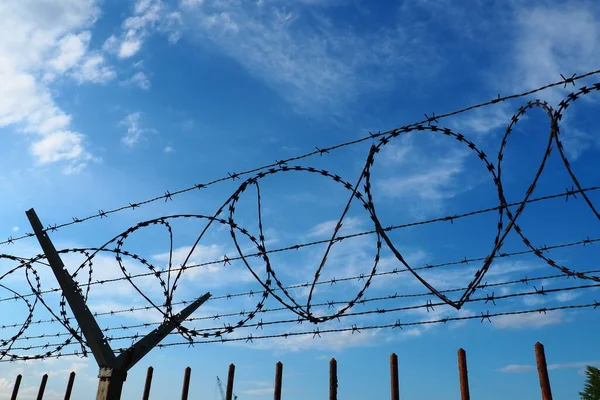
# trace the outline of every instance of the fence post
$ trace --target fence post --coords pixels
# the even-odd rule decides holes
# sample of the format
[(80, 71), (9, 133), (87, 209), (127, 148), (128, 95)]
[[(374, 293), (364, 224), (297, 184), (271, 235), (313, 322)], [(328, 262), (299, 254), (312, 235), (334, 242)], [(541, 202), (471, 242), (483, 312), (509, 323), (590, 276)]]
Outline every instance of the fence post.
[(191, 369), (188, 365), (185, 370), (184, 377), (182, 393), (181, 400), (186, 400), (188, 399), (189, 387), (190, 381)]
[(330, 372), (329, 395), (329, 400), (337, 400), (337, 389), (338, 385), (337, 374), (337, 362), (334, 357), (330, 361)]
[(42, 378), (42, 379), (37, 396), (37, 400), (43, 400), (43, 397), (47, 381), (48, 377), (47, 373), (46, 375), (45, 373)]
[(398, 359), (396, 354), (392, 353), (390, 357), (390, 367), (391, 389), (391, 400), (399, 400), (399, 387), (398, 364)]
[(461, 400), (470, 400), (469, 386), (468, 381), (468, 370), (467, 366), (466, 353), (464, 349), (460, 348), (458, 351), (458, 358), (459, 376), (460, 382)]
[(149, 365), (147, 372), (147, 374), (142, 399), (144, 400), (148, 400), (150, 391), (153, 374), (153, 367)]
[(283, 366), (281, 362), (277, 362), (276, 365), (275, 383), (274, 394), (274, 400), (281, 400), (282, 382), (282, 370)]
[(73, 370), (70, 374), (69, 379), (67, 385), (66, 392), (65, 390), (64, 400), (70, 400), (72, 390), (74, 383), (74, 381), (76, 374)]
[(542, 396), (542, 400), (552, 400), (552, 396), (548, 373), (547, 368), (547, 364), (544, 350), (544, 346), (538, 342), (534, 345), (536, 357), (536, 361), (540, 384)]
[(22, 377), (21, 373), (20, 375), (19, 373), (16, 378), (15, 384), (13, 388), (13, 391), (11, 396), (11, 400), (17, 400), (17, 397), (21, 381)]
[(232, 400), (233, 396), (234, 372), (235, 374), (235, 366), (233, 363), (229, 365), (228, 376), (226, 392), (226, 400)]

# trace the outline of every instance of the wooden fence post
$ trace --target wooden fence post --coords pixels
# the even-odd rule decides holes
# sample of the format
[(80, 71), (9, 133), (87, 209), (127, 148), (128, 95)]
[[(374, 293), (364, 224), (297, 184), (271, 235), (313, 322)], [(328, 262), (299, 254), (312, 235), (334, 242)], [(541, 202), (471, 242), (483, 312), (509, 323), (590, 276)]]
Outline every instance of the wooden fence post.
[(48, 377), (47, 373), (46, 375), (45, 373), (42, 378), (42, 379), (39, 390), (37, 396), (37, 400), (43, 400), (43, 397), (47, 381)]
[(398, 364), (398, 359), (396, 354), (392, 353), (390, 357), (390, 367), (391, 389), (391, 400), (399, 400), (399, 387)]
[(282, 370), (283, 366), (281, 362), (277, 362), (276, 367), (275, 381), (274, 396), (274, 400), (281, 400), (282, 382)]
[(232, 400), (233, 396), (234, 372), (235, 374), (235, 366), (233, 363), (229, 365), (228, 376), (226, 392), (226, 400)]
[(20, 375), (19, 373), (16, 378), (15, 384), (13, 388), (13, 391), (11, 396), (11, 400), (17, 400), (17, 397), (21, 381), (22, 377), (21, 373)]
[(552, 396), (548, 373), (547, 368), (547, 364), (544, 350), (544, 346), (538, 342), (534, 345), (536, 357), (536, 361), (540, 384), (542, 396), (542, 400), (552, 400)]
[(153, 367), (149, 365), (147, 372), (147, 374), (144, 388), (142, 400), (148, 400), (151, 387), (151, 385), (153, 374)]
[(67, 385), (66, 392), (65, 390), (64, 400), (70, 400), (71, 395), (73, 386), (74, 385), (74, 381), (76, 374), (73, 370), (70, 374), (69, 379)]
[(458, 351), (458, 358), (459, 376), (460, 382), (461, 400), (470, 400), (470, 396), (468, 380), (468, 370), (467, 366), (466, 353), (464, 349), (460, 348)]
[(182, 393), (181, 400), (187, 400), (188, 398), (189, 389), (190, 381), (191, 369), (188, 365), (185, 370), (184, 377)]
[(329, 396), (329, 400), (337, 400), (337, 389), (338, 385), (337, 374), (337, 362), (334, 357), (330, 361), (330, 373)]

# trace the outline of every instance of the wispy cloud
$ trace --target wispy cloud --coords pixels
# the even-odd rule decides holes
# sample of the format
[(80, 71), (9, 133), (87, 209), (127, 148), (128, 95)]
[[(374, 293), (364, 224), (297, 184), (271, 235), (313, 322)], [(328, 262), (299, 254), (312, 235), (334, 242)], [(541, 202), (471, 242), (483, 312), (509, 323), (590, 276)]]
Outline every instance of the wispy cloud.
[(495, 328), (502, 329), (524, 329), (539, 328), (552, 325), (557, 325), (563, 323), (565, 320), (565, 314), (559, 310), (546, 313), (537, 313), (521, 314), (500, 316), (492, 319), (492, 324)]
[(105, 51), (116, 54), (121, 59), (129, 59), (139, 52), (148, 36), (155, 31), (167, 34), (169, 41), (174, 43), (178, 41), (180, 36), (179, 28), (180, 24), (180, 16), (178, 12), (170, 11), (166, 3), (160, 0), (137, 0), (133, 6), (133, 11), (132, 15), (126, 18), (121, 25), (122, 32), (117, 35), (110, 36), (105, 42), (103, 47)]
[(149, 79), (145, 73), (141, 71), (137, 72), (127, 80), (123, 81), (123, 85), (128, 86), (134, 86), (147, 91), (151, 88), (151, 83)]
[[(550, 370), (580, 368), (584, 368), (588, 365), (594, 366), (600, 364), (600, 361), (586, 361), (582, 362), (558, 363), (548, 364), (547, 368)], [(501, 368), (497, 369), (497, 371), (507, 373), (521, 373), (535, 371), (536, 367), (534, 365), (526, 364), (512, 364)]]
[(336, 21), (327, 14), (328, 7), (319, 2), (288, 2), (280, 3), (268, 1), (254, 3), (233, 1), (210, 2), (181, 1), (183, 20), (188, 30), (199, 37), (202, 43), (211, 43), (216, 49), (232, 58), (254, 75), (263, 80), (293, 104), (298, 111), (314, 113), (337, 111), (340, 106), (352, 101), (365, 91), (388, 90), (400, 75), (417, 73), (424, 74), (433, 69), (434, 63), (428, 63), (429, 67), (416, 69), (416, 65), (428, 58), (433, 60), (431, 46), (420, 46), (419, 37), (414, 29), (415, 25), (409, 17), (395, 25), (373, 31), (361, 31), (336, 25)]
[(140, 121), (142, 116), (142, 112), (135, 112), (128, 115), (119, 123), (127, 128), (126, 133), (122, 139), (122, 141), (126, 146), (131, 147), (135, 146), (143, 139), (143, 135), (148, 132), (154, 132), (154, 130), (150, 128), (143, 128)]
[[(570, 3), (552, 2), (544, 5), (526, 2), (516, 2), (515, 10), (517, 25), (514, 53), (514, 64), (516, 68), (516, 78), (520, 89), (527, 88), (534, 88), (560, 79), (560, 75), (569, 76), (574, 73), (586, 72), (597, 68), (600, 63), (600, 21), (598, 17), (598, 13), (594, 12), (594, 3), (588, 2), (574, 2)], [(555, 103), (573, 88), (564, 89), (560, 86), (545, 93), (545, 97)], [(576, 25), (565, 21), (577, 21)]]

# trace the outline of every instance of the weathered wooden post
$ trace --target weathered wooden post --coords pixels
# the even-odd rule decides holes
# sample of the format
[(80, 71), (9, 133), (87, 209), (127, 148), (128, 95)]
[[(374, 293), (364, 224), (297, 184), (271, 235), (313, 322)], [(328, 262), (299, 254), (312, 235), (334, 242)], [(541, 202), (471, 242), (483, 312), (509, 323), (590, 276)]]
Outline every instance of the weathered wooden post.
[(26, 213), (32, 227), (40, 245), (68, 303), (80, 328), (86, 343), (90, 348), (99, 368), (99, 382), (96, 400), (119, 400), (128, 371), (169, 334), (174, 329), (204, 303), (212, 294), (207, 293), (196, 300), (174, 316), (166, 320), (158, 327), (127, 349), (116, 356), (92, 314), (72, 277), (66, 269), (58, 253), (34, 210), (30, 209)]
[(64, 400), (70, 400), (71, 395), (73, 386), (74, 385), (74, 381), (76, 374), (73, 370), (70, 374), (69, 379), (67, 385), (66, 392), (65, 390)]
[(276, 365), (275, 381), (274, 394), (274, 400), (281, 400), (282, 382), (282, 371), (283, 365), (281, 362), (277, 362)]
[(191, 369), (188, 365), (185, 370), (184, 377), (182, 393), (181, 400), (187, 400), (188, 398), (190, 381)]
[(22, 377), (21, 373), (20, 375), (19, 373), (16, 378), (15, 385), (14, 385), (11, 397), (11, 400), (17, 400), (17, 397), (21, 381)]
[(390, 357), (390, 366), (391, 396), (391, 400), (399, 400), (399, 387), (398, 364), (398, 359), (396, 354), (392, 353)]
[(148, 400), (151, 387), (152, 380), (153, 374), (153, 367), (149, 365), (147, 372), (147, 374), (142, 399), (144, 400)]
[(235, 370), (235, 366), (233, 363), (229, 365), (228, 376), (226, 391), (226, 400), (232, 400), (233, 396), (233, 390), (234, 378)]
[(552, 400), (552, 396), (549, 378), (547, 368), (547, 364), (545, 355), (544, 346), (538, 342), (534, 345), (536, 357), (536, 361), (540, 384), (542, 397), (542, 400)]
[(329, 392), (329, 400), (337, 400), (337, 389), (338, 385), (337, 372), (337, 362), (334, 357), (330, 361), (330, 369)]
[(461, 400), (470, 400), (470, 396), (468, 380), (468, 371), (467, 366), (466, 353), (464, 349), (460, 348), (458, 351), (458, 358), (459, 376), (460, 382)]
[(39, 389), (36, 399), (39, 400), (43, 400), (43, 396), (45, 391), (46, 383), (47, 385), (48, 375), (46, 374), (44, 374), (42, 378), (42, 380)]

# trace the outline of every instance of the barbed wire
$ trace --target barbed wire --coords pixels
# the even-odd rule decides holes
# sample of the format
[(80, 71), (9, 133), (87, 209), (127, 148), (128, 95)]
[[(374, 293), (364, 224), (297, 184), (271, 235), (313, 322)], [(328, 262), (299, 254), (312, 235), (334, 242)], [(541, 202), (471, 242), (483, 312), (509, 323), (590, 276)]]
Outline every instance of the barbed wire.
[[(162, 349), (178, 346), (191, 346), (199, 344), (242, 342), (253, 344), (254, 340), (275, 339), (286, 339), (292, 337), (310, 336), (314, 339), (321, 338), (321, 335), (348, 332), (359, 335), (362, 331), (377, 330), (398, 329), (402, 332), (403, 328), (445, 324), (455, 322), (478, 320), (482, 323), (486, 321), (490, 323), (496, 318), (532, 314), (545, 314), (565, 310), (574, 310), (590, 308), (595, 309), (600, 306), (599, 302), (595, 301), (592, 303), (576, 304), (551, 307), (544, 307), (532, 309), (507, 311), (494, 313), (484, 313), (434, 319), (403, 322), (397, 319), (394, 323), (358, 326), (356, 323), (349, 327), (324, 329), (316, 328), (312, 330), (296, 331), (266, 335), (256, 335), (252, 334), (242, 337), (223, 337), (210, 339), (164, 343), (160, 343), (155, 347)], [(87, 352), (74, 351), (67, 353), (58, 352), (54, 354), (50, 353), (31, 356), (24, 360), (31, 360), (51, 358), (59, 358), (72, 356), (87, 357)], [(19, 348), (18, 350), (45, 349), (53, 347), (53, 343), (47, 343), (42, 345)], [(0, 362), (15, 362), (18, 357), (0, 358)], [(128, 348), (117, 348), (116, 352), (123, 352)]]
[[(599, 190), (600, 186), (592, 186), (581, 190), (567, 189), (563, 192), (529, 199), (525, 202), (515, 202), (502, 206), (491, 207), (465, 213), (448, 215), (442, 217), (397, 225), (393, 225), (383, 228), (384, 231), (390, 231), (440, 222), (453, 222), (457, 220), (498, 210), (503, 207), (511, 207), (564, 197), (567, 199), (579, 193)], [(589, 239), (589, 237), (578, 241), (547, 246), (517, 252), (497, 254), (496, 258), (502, 258), (555, 249), (597, 243), (600, 238)], [(329, 243), (329, 239), (306, 242), (245, 255), (245, 258), (260, 257), (264, 254), (273, 254)], [(134, 274), (128, 276), (93, 281), (79, 284), (79, 287), (109, 283), (151, 276), (158, 274), (165, 274), (169, 271), (155, 269), (151, 272)], [(184, 269), (191, 269), (215, 265), (222, 265), (241, 260), (242, 256), (226, 255), (222, 258), (189, 265)], [(486, 257), (466, 258), (459, 261), (453, 261), (414, 268), (414, 270), (428, 269), (479, 261), (484, 261)], [(6, 254), (0, 254), (0, 259), (5, 258), (24, 263), (38, 263), (48, 266), (44, 261), (46, 255), (40, 254), (30, 259)], [(87, 253), (100, 251), (115, 253), (115, 249), (99, 248), (72, 248), (59, 250), (59, 254), (72, 253)], [(334, 240), (338, 242), (348, 239), (374, 234), (376, 230), (368, 230), (339, 236)], [(133, 253), (123, 250), (119, 254), (129, 256), (133, 259), (140, 260), (145, 264), (146, 260)], [(171, 216), (168, 218), (204, 218), (199, 215), (184, 214)], [(61, 291), (57, 286), (43, 291), (39, 291), (38, 294), (45, 294)], [(363, 279), (363, 276), (336, 279), (340, 281), (358, 279)], [(0, 298), (0, 302), (15, 300), (15, 296)], [(250, 294), (246, 293), (229, 295), (227, 297), (233, 297)], [(182, 268), (176, 267), (169, 270), (177, 273)], [(35, 296), (35, 293), (22, 295), (26, 297)], [(394, 270), (383, 274), (398, 273)], [(318, 284), (331, 283), (328, 281), (322, 281)], [(226, 224), (225, 220), (219, 220), (220, 223)], [(289, 289), (296, 287), (292, 285), (285, 288)], [(296, 284), (304, 287), (309, 284)], [(409, 269), (403, 269), (400, 272), (405, 272)], [(158, 221), (166, 217), (162, 217), (155, 220)], [(144, 226), (149, 222), (142, 222)], [(212, 300), (219, 298), (212, 296)], [(382, 274), (377, 272), (376, 276)]]
[[(77, 253), (86, 259), (71, 274), (73, 278), (84, 275), (84, 282), (76, 283), (76, 288), (87, 302), (92, 286), (110, 282), (127, 281), (139, 296), (149, 304), (144, 310), (154, 310), (166, 320), (175, 320), (174, 306), (185, 302), (174, 303), (176, 291), (186, 270), (219, 263), (226, 265), (233, 260), (241, 262), (261, 289), (248, 294), (259, 298), (253, 310), (237, 314), (240, 320), (232, 325), (200, 331), (177, 322), (176, 332), (191, 344), (197, 343), (199, 335), (208, 342), (217, 341), (239, 329), (258, 327), (258, 323), (250, 322), (260, 313), (266, 312), (265, 304), (268, 297), (274, 298), (282, 307), (276, 311), (290, 310), (297, 318), (268, 322), (274, 324), (306, 321), (313, 324), (327, 323), (341, 318), (400, 311), (409, 309), (447, 305), (459, 311), (465, 304), (484, 301), (494, 303), (498, 299), (545, 294), (551, 292), (544, 289), (508, 295), (473, 298), (475, 291), (491, 285), (481, 284), (493, 262), (500, 258), (523, 254), (533, 254), (549, 266), (560, 271), (562, 276), (592, 281), (597, 283), (568, 288), (556, 288), (552, 291), (581, 290), (596, 287), (600, 281), (598, 270), (582, 271), (560, 264), (550, 257), (547, 250), (590, 244), (600, 240), (587, 238), (579, 241), (551, 246), (535, 246), (519, 225), (518, 220), (528, 204), (563, 197), (567, 199), (580, 195), (598, 221), (600, 216), (588, 194), (600, 186), (583, 188), (572, 169), (559, 136), (559, 125), (565, 111), (572, 102), (600, 89), (600, 83), (580, 88), (560, 102), (557, 111), (541, 100), (529, 101), (511, 118), (497, 155), (497, 163), (493, 164), (478, 146), (462, 134), (438, 125), (439, 119), (509, 99), (520, 97), (560, 84), (574, 83), (576, 79), (597, 74), (599, 70), (527, 92), (502, 98), (439, 116), (432, 115), (424, 121), (323, 149), (239, 173), (230, 173), (226, 177), (130, 205), (46, 228), (47, 232), (160, 200), (170, 200), (173, 196), (209, 186), (228, 179), (234, 180), (250, 174), (212, 215), (188, 214), (165, 216), (138, 223), (96, 248), (61, 249), (58, 254)], [(380, 151), (396, 138), (410, 132), (426, 132), (453, 140), (470, 151), (482, 164), (497, 190), (498, 206), (434, 219), (384, 227), (377, 213), (372, 191), (372, 168)], [(328, 180), (348, 191), (349, 197), (329, 239), (296, 244), (276, 249), (268, 249), (262, 215), (261, 181), (280, 174), (303, 174)], [(17, 300), (25, 303), (28, 311), (23, 324), (10, 325), (18, 331), (5, 339), (0, 339), (0, 360), (42, 358), (59, 354), (68, 346), (79, 346), (83, 355), (87, 354), (85, 341), (78, 327), (72, 325), (63, 295), (55, 308), (44, 294), (58, 292), (57, 288), (42, 291), (37, 264), (44, 263), (45, 255), (28, 258), (5, 254), (0, 257), (18, 264), (0, 276), (0, 281), (18, 271), (24, 274), (32, 294), (21, 294), (5, 285), (0, 286), (13, 294), (0, 301)], [(411, 266), (387, 233), (400, 229), (463, 218), (497, 211), (497, 227), (492, 248), (486, 256), (419, 267)], [(502, 166), (508, 141), (515, 126), (526, 113), (538, 108), (546, 113), (550, 123), (548, 140), (544, 155), (535, 175), (521, 201), (510, 203), (506, 200), (502, 179)], [(357, 304), (399, 299), (401, 295), (367, 298), (365, 294), (375, 277), (407, 271), (429, 290), (427, 295), (437, 297), (441, 302), (373, 310), (351, 311)], [(320, 279), (333, 246), (343, 240), (364, 235), (375, 235), (374, 256), (367, 272), (359, 276), (325, 280)], [(284, 285), (270, 259), (271, 254), (295, 250), (324, 243), (326, 248), (311, 281), (301, 286), (308, 290), (306, 304), (301, 304), (291, 290), (300, 287)], [(340, 176), (324, 169), (288, 164), (295, 161), (368, 140), (375, 140), (369, 150), (364, 167), (354, 184)], [(160, 227), (167, 231), (170, 244), (167, 268), (163, 270), (139, 255), (124, 248), (128, 238), (147, 227)], [(204, 263), (192, 263), (195, 252), (213, 224), (229, 230), (237, 255)], [(571, 190), (540, 197), (533, 197), (536, 186), (555, 145), (573, 184)], [(44, 338), (46, 334), (25, 336), (27, 329), (34, 324), (33, 315), (38, 302), (66, 331), (57, 333), (68, 338), (60, 344), (32, 346), (25, 348), (14, 346), (18, 341)], [(448, 290), (439, 290), (422, 275), (422, 270), (469, 263), (482, 262), (467, 286)], [(173, 222), (178, 220), (200, 220), (206, 223), (180, 265), (173, 266)], [(361, 282), (355, 295), (344, 301), (320, 303), (314, 301), (315, 288), (326, 283), (334, 284), (343, 280)], [(254, 235), (236, 222), (236, 208), (241, 198), (253, 188), (256, 192), (258, 234)], [(373, 229), (346, 235), (339, 234), (353, 203), (359, 203), (372, 221)], [(121, 272), (122, 277), (93, 281), (94, 257), (108, 252), (113, 254)], [(159, 303), (149, 297), (135, 279), (152, 275), (158, 281), (164, 300)], [(378, 270), (384, 245), (403, 268), (382, 272)], [(502, 248), (507, 237), (514, 230), (527, 249), (511, 253), (503, 253)], [(150, 272), (131, 274), (125, 264), (124, 259), (136, 261)], [(16, 355), (14, 351), (38, 349), (52, 349), (37, 355)], [(261, 259), (264, 269), (262, 273), (248, 261), (253, 257)], [(250, 241), (256, 250), (253, 254), (242, 248), (240, 240)], [(326, 306), (336, 310), (324, 315), (313, 311)], [(459, 300), (453, 300), (447, 294), (456, 292), (460, 294)], [(409, 294), (417, 298), (423, 294)], [(494, 315), (511, 315), (507, 312)], [(9, 239), (11, 243), (21, 238)]]
[[(532, 286), (534, 290), (498, 295), (494, 292), (481, 297), (469, 299), (468, 303), (488, 302), (496, 306), (496, 301), (529, 296), (546, 296), (550, 294), (595, 288), (600, 286), (600, 284), (574, 286), (546, 289), (542, 286), (539, 288)], [(435, 303), (427, 302), (408, 306), (385, 309), (380, 308), (340, 315), (337, 319), (354, 316), (412, 310), (424, 308), (428, 310), (446, 304), (442, 302)], [(542, 282), (565, 277), (562, 273), (558, 275), (549, 275), (512, 280), (481, 285), (479, 289), (492, 288), (497, 288), (510, 285), (519, 284), (529, 285), (529, 283)], [(433, 294), (428, 292), (421, 293), (399, 294), (398, 293), (377, 297), (361, 299), (358, 304), (363, 305), (399, 299), (433, 296)], [(227, 313), (188, 318), (186, 322), (201, 321), (212, 321), (230, 317), (238, 317), (246, 314), (245, 310), (239, 312)], [(151, 327), (155, 325), (159, 325), (164, 321), (147, 322), (131, 325), (122, 325), (111, 327), (106, 327), (101, 330), (105, 333), (116, 330), (127, 330)], [(243, 328), (262, 328), (263, 326), (303, 322), (298, 319), (289, 319), (245, 324)], [(41, 338), (70, 336), (69, 332), (20, 337), (16, 341), (24, 341)], [(338, 305), (347, 304), (350, 300), (320, 302), (312, 306), (317, 307), (324, 307), (328, 309)], [(223, 326), (191, 329), (192, 335), (197, 336), (202, 332), (223, 331)], [(264, 308), (256, 313), (263, 315), (286, 310), (286, 307), (270, 308)], [(108, 340), (117, 340), (138, 338), (139, 334), (115, 338), (108, 336)], [(445, 293), (450, 293), (464, 291), (465, 287), (442, 290)], [(1, 326), (0, 329), (17, 326), (16, 324), (11, 326)], [(31, 325), (45, 323), (41, 321), (35, 322)], [(585, 272), (599, 272), (600, 270), (591, 270)], [(107, 313), (113, 315), (118, 312), (111, 311)], [(134, 312), (130, 310), (121, 310), (121, 312)]]
[[(505, 96), (498, 94), (497, 98), (438, 115), (433, 112), (431, 117), (425, 115), (426, 119), (382, 132), (371, 133), (367, 136), (328, 147), (315, 147), (315, 150), (306, 153), (253, 168), (238, 173), (230, 172), (225, 176), (207, 182), (195, 184), (186, 188), (173, 191), (168, 190), (163, 194), (148, 199), (105, 211), (100, 209), (97, 213), (80, 218), (72, 217), (71, 221), (49, 225), (44, 231), (55, 231), (62, 228), (95, 219), (101, 219), (113, 214), (129, 209), (133, 210), (142, 206), (162, 200), (168, 201), (179, 195), (206, 188), (221, 182), (232, 180), (267, 169), (281, 166), (288, 163), (297, 161), (317, 155), (323, 155), (335, 150), (371, 140), (420, 125), (435, 122), (439, 123), (439, 120), (498, 103), (527, 96), (558, 86), (562, 85), (566, 88), (568, 84), (573, 84), (577, 81), (600, 73), (600, 69), (579, 75), (573, 74), (569, 79), (561, 75), (561, 80), (527, 91)], [(12, 244), (17, 241), (32, 237), (34, 233), (26, 233), (20, 236), (9, 236), (5, 241), (0, 241), (0, 245)]]

